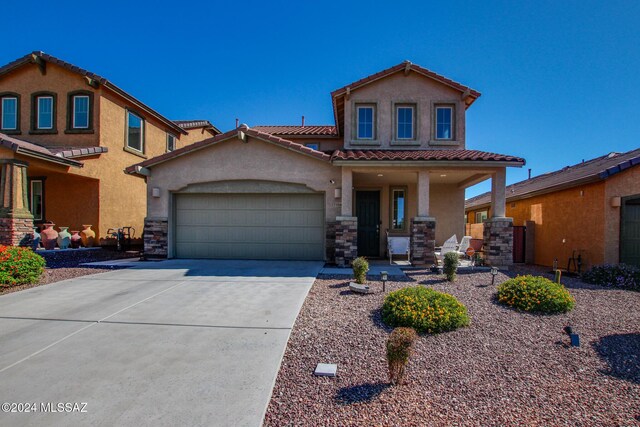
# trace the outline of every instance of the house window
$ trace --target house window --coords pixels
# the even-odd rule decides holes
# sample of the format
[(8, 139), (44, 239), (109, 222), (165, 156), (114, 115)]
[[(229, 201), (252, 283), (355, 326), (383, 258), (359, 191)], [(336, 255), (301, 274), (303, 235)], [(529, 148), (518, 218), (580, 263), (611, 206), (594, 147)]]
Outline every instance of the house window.
[(319, 144), (317, 143), (306, 143), (305, 146), (314, 150), (319, 150)]
[(36, 129), (47, 130), (53, 129), (54, 101), (53, 96), (40, 96), (36, 98), (37, 100), (37, 110)]
[(357, 139), (374, 139), (374, 131), (375, 109), (374, 107), (369, 105), (370, 106), (357, 106)]
[(482, 211), (480, 212), (476, 212), (475, 217), (475, 223), (483, 223), (488, 217), (488, 212), (486, 211)]
[(77, 95), (73, 97), (73, 129), (88, 129), (89, 127), (90, 104), (89, 100), (89, 96), (85, 95)]
[(43, 180), (34, 180), (36, 179), (30, 181), (30, 185), (29, 206), (30, 211), (34, 217), (34, 221), (42, 221), (44, 218), (44, 184)]
[(436, 130), (436, 139), (441, 140), (453, 140), (453, 112), (454, 110), (452, 106), (437, 106), (436, 109)]
[(405, 230), (406, 226), (406, 189), (402, 188), (391, 188), (391, 231), (401, 231)]
[(127, 111), (127, 136), (126, 147), (133, 150), (143, 153), (144, 151), (144, 121), (142, 118), (130, 111)]
[(174, 151), (176, 147), (176, 138), (175, 136), (171, 134), (167, 134), (166, 151), (169, 152)]
[(396, 138), (399, 140), (407, 140), (414, 139), (414, 107), (410, 106), (398, 106), (396, 109)]
[(17, 130), (18, 122), (18, 101), (17, 97), (2, 97), (1, 100), (1, 119), (0, 128), (3, 130)]

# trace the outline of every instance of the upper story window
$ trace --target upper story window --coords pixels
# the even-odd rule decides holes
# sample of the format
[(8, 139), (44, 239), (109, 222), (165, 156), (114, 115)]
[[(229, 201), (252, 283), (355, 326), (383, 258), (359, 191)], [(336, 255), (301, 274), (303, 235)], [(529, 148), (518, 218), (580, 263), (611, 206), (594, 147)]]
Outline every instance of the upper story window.
[(144, 119), (134, 113), (130, 111), (127, 111), (127, 117), (126, 126), (127, 130), (126, 139), (126, 147), (141, 153), (145, 152), (144, 151)]
[(0, 98), (0, 129), (4, 131), (5, 130), (18, 130), (18, 96), (11, 96), (7, 95)]
[(53, 130), (54, 104), (54, 98), (51, 96), (39, 96), (36, 98), (37, 102), (37, 108), (36, 129), (43, 130)]
[(314, 150), (319, 150), (319, 144), (317, 143), (306, 143), (305, 146)]
[(176, 138), (174, 135), (167, 133), (166, 150), (168, 152), (174, 151), (176, 148)]
[(435, 139), (440, 140), (450, 140), (454, 139), (453, 133), (454, 125), (454, 110), (453, 106), (437, 106), (435, 109)]
[(93, 133), (93, 92), (89, 91), (76, 91), (68, 93), (67, 106), (67, 128), (64, 132), (73, 134), (78, 133)]
[(406, 105), (396, 106), (396, 139), (401, 140), (410, 140), (415, 138), (414, 133), (414, 124), (415, 110), (414, 106)]
[(357, 109), (357, 131), (356, 135), (357, 139), (369, 139), (373, 140), (375, 137), (375, 107), (372, 105), (360, 105), (356, 107)]
[(89, 129), (89, 117), (90, 113), (89, 102), (89, 96), (85, 95), (74, 95), (73, 98), (73, 116), (72, 127), (75, 129)]

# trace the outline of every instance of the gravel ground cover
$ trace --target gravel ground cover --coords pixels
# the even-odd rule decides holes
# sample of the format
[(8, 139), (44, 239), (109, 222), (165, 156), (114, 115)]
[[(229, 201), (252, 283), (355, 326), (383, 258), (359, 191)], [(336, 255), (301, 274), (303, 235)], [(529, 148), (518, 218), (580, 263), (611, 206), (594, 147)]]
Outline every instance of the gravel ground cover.
[[(434, 336), (424, 335), (418, 338), (413, 356), (407, 368), (407, 384), (396, 387), (389, 386), (384, 348), (390, 330), (381, 321), (380, 308), (384, 298), (381, 282), (370, 282), (376, 293), (368, 295), (355, 295), (348, 291), (348, 279), (326, 276), (319, 278), (311, 289), (292, 332), (264, 421), (264, 426), (344, 426), (348, 425), (423, 426), (640, 426), (640, 292), (614, 290), (584, 284), (577, 279), (566, 278), (562, 281), (576, 299), (576, 308), (567, 314), (548, 316), (526, 314), (495, 304), (490, 273), (459, 274), (457, 283), (447, 283), (442, 276), (423, 271), (413, 271), (405, 282), (387, 282), (387, 291), (422, 284), (452, 294), (467, 306), (472, 321), (469, 327)], [(317, 362), (338, 363), (338, 377), (314, 377), (312, 373)], [(581, 347), (571, 347), (563, 329), (569, 323), (580, 335)], [(523, 273), (544, 273), (545, 269), (527, 268)], [(495, 285), (507, 279), (507, 275), (499, 273)]]

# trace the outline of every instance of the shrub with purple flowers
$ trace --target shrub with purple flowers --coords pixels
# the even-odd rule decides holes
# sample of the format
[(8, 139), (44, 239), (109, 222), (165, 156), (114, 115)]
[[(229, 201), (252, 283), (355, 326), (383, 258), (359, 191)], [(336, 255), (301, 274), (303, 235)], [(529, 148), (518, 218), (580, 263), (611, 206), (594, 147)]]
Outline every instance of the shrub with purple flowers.
[(607, 264), (593, 267), (582, 275), (582, 280), (587, 283), (608, 287), (640, 291), (640, 269), (635, 267), (624, 264), (612, 265)]

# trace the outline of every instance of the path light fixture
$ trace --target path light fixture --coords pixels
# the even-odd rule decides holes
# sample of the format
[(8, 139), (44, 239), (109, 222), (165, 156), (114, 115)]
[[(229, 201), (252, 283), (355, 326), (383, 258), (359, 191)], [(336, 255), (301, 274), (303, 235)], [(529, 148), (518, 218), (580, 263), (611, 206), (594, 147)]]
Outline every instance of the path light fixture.
[(386, 282), (388, 279), (388, 272), (386, 271), (381, 271), (381, 279), (383, 283), (383, 292), (386, 292)]
[(496, 276), (497, 276), (498, 272), (499, 271), (497, 267), (491, 267), (491, 268), (490, 272), (492, 276), (492, 280), (491, 285), (492, 287), (494, 285)]

